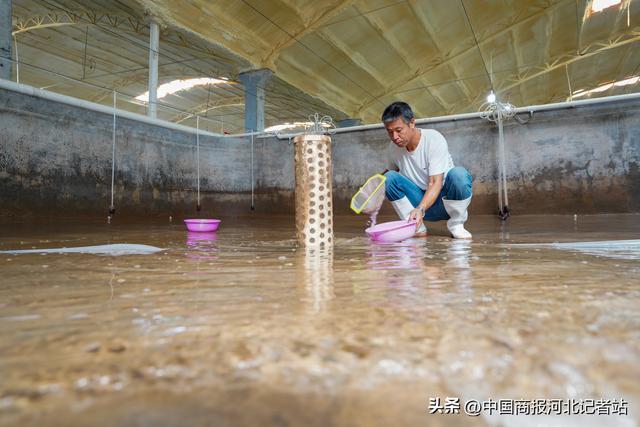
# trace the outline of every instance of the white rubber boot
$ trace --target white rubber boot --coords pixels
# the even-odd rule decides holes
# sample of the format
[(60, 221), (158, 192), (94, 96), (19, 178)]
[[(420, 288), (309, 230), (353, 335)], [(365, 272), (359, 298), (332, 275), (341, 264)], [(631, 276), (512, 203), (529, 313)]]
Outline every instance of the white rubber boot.
[[(415, 208), (406, 196), (405, 196), (400, 199), (390, 202), (401, 220), (407, 220), (411, 212)], [(427, 230), (424, 222), (416, 232), (416, 234), (426, 234)]]
[(467, 209), (471, 201), (471, 197), (468, 198), (463, 200), (451, 200), (443, 199), (443, 203), (446, 210), (450, 217), (450, 218), (447, 222), (447, 226), (453, 237), (460, 239), (472, 239), (472, 234), (463, 227), (468, 217)]

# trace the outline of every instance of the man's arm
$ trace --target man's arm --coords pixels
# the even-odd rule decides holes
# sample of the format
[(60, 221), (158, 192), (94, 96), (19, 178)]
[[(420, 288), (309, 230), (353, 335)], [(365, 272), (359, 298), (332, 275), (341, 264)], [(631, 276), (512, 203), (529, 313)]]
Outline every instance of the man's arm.
[(425, 212), (435, 203), (442, 189), (444, 174), (439, 174), (437, 175), (429, 176), (429, 182), (428, 189), (418, 206), (410, 212), (409, 220), (417, 220), (416, 230), (422, 225)]

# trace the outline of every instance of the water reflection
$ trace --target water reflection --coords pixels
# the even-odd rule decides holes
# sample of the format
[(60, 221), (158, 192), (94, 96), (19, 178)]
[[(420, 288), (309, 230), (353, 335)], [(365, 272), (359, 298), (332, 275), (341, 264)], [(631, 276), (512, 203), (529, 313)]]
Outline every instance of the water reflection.
[(388, 243), (382, 244), (371, 241), (368, 248), (369, 259), (366, 264), (373, 270), (402, 269), (420, 269), (424, 267), (424, 245), (420, 240), (410, 239), (396, 243)]
[(367, 269), (382, 273), (375, 276), (374, 283), (381, 289), (385, 289), (385, 300), (395, 306), (414, 308), (416, 300), (424, 300), (436, 305), (471, 298), (473, 293), (472, 242), (467, 240), (425, 241), (421, 239), (411, 239), (406, 241), (390, 244), (378, 244), (371, 242), (367, 248)]
[(370, 241), (367, 250), (367, 269), (376, 271), (374, 282), (375, 286), (384, 292), (384, 300), (388, 306), (408, 308), (415, 305), (416, 296), (424, 292), (425, 278), (424, 273), (430, 269), (426, 262), (427, 248), (422, 239), (410, 239), (400, 242), (383, 244)]
[(216, 233), (188, 232), (186, 244), (188, 251), (186, 255), (190, 260), (201, 261), (210, 261), (218, 259), (218, 246)]
[(472, 245), (471, 241), (462, 239), (455, 239), (450, 242), (447, 248), (447, 266), (450, 273), (450, 277), (459, 290), (472, 288), (473, 284), (473, 273), (470, 262), (472, 251)]
[(471, 241), (463, 239), (455, 239), (450, 242), (447, 249), (448, 260), (448, 264), (453, 267), (464, 269), (469, 269), (470, 265), (469, 262), (471, 254), (471, 250), (472, 246)]
[(501, 221), (500, 224), (500, 235), (503, 241), (504, 239), (505, 241), (510, 239), (510, 224), (506, 221)]
[(316, 313), (322, 312), (327, 309), (329, 301), (335, 298), (334, 288), (333, 263), (334, 254), (332, 246), (324, 249), (314, 248), (302, 248), (299, 252), (298, 265), (302, 267), (303, 273), (302, 278), (304, 286), (304, 293), (302, 300), (307, 302), (307, 310)]

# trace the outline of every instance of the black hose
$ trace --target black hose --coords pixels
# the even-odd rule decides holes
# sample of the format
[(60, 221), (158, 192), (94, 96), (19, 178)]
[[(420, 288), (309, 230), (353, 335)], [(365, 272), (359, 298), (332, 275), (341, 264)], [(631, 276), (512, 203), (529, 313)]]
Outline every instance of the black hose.
[(528, 119), (522, 119), (517, 115), (518, 114), (514, 115), (514, 119), (520, 124), (523, 125), (528, 123), (533, 117), (534, 113), (533, 111), (529, 111), (528, 114), (529, 115)]
[(510, 211), (508, 207), (509, 206), (504, 206), (503, 208), (499, 210), (498, 215), (501, 221), (506, 221), (511, 215)]

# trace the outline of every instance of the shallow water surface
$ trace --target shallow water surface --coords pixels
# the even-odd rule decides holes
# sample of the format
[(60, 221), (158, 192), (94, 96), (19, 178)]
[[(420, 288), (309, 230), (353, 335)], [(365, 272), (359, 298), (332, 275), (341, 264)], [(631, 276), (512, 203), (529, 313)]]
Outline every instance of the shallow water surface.
[[(317, 251), (296, 247), (293, 217), (225, 219), (216, 234), (188, 233), (180, 223), (78, 224), (74, 222), (0, 223), (0, 250), (24, 250), (129, 243), (164, 248), (158, 253), (113, 256), (102, 254), (0, 254), (0, 424), (7, 425), (447, 425), (637, 425), (640, 420), (640, 249), (626, 244), (621, 257), (603, 247), (585, 252), (580, 246), (546, 244), (640, 239), (639, 215), (513, 217), (503, 226), (493, 217), (471, 218), (474, 241), (455, 241), (446, 236), (444, 222), (431, 226), (428, 238), (416, 238), (394, 244), (374, 244), (364, 235), (365, 217), (336, 217), (335, 245), (331, 250)], [(500, 415), (429, 414), (429, 400), (440, 396), (482, 401), (504, 399), (626, 399), (629, 415)]]

